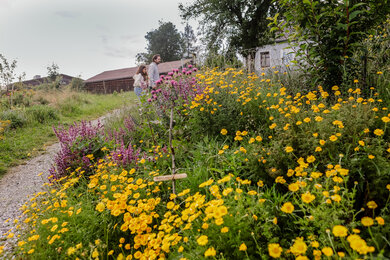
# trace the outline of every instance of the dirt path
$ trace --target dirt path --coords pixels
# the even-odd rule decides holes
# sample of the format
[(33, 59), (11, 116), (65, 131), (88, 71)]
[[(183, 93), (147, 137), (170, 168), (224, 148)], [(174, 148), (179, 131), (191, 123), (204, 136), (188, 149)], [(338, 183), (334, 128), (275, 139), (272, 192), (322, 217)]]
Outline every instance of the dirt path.
[[(7, 174), (0, 179), (0, 237), (14, 226), (13, 220), (22, 214), (19, 209), (28, 199), (28, 197), (42, 190), (42, 186), (47, 180), (49, 173), (49, 169), (57, 152), (60, 150), (60, 144), (56, 143), (46, 148), (46, 153), (45, 153), (30, 160), (24, 165), (20, 165), (9, 170)], [(91, 122), (95, 125), (99, 120), (103, 123), (106, 118), (119, 113), (121, 111), (118, 109)], [(40, 176), (37, 175), (42, 172), (44, 173)]]

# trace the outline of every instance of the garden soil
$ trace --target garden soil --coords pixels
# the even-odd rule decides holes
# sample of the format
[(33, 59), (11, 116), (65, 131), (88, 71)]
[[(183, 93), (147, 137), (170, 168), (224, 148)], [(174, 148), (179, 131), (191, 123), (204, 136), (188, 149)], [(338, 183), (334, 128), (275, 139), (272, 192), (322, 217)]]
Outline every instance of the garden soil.
[[(0, 244), (3, 237), (2, 235), (17, 225), (13, 221), (20, 217), (22, 213), (20, 209), (23, 204), (33, 197), (36, 192), (45, 191), (44, 183), (48, 181), (49, 171), (51, 167), (55, 156), (60, 149), (60, 143), (56, 143), (46, 148), (46, 153), (31, 159), (24, 164), (10, 169), (0, 180)], [(121, 111), (118, 109), (91, 122), (96, 125), (99, 121), (104, 124), (104, 121), (107, 117), (118, 114)], [(15, 233), (14, 239), (8, 240), (11, 243), (15, 242), (18, 234), (14, 230), (11, 232)], [(14, 245), (6, 244), (5, 250), (9, 249)]]

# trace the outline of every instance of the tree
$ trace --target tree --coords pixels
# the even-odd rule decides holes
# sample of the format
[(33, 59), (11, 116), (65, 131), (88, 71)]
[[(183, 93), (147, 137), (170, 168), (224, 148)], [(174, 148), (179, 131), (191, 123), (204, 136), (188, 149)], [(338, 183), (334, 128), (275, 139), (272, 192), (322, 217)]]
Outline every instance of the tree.
[(196, 53), (198, 49), (199, 48), (195, 47), (196, 41), (196, 37), (192, 27), (188, 24), (187, 23), (182, 34), (183, 44), (183, 48), (184, 48), (183, 52), (186, 58), (190, 58), (192, 53)]
[(163, 61), (171, 61), (178, 60), (182, 58), (183, 50), (183, 41), (181, 35), (174, 24), (170, 22), (165, 22), (159, 21), (159, 28), (146, 33), (145, 37), (148, 43), (146, 48), (147, 52), (145, 53), (137, 53), (136, 58), (137, 62), (142, 63), (147, 63), (151, 62), (151, 59), (154, 54), (160, 54)]
[(276, 16), (273, 22), (274, 28), (282, 33), (290, 28), (295, 28), (289, 35), (290, 41), (299, 45), (298, 56), (303, 62), (300, 63), (313, 79), (316, 84), (322, 84), (328, 92), (335, 85), (340, 85), (362, 74), (364, 79), (364, 67), (367, 62), (367, 55), (363, 55), (360, 60), (350, 59), (356, 51), (363, 48), (362, 40), (366, 38), (372, 29), (386, 20), (386, 15), (390, 14), (390, 0), (302, 0), (278, 0), (283, 10), (280, 16)]
[(203, 40), (206, 44), (209, 51), (214, 51), (221, 49), (222, 44), (227, 44), (227, 49), (236, 49), (239, 53), (245, 57), (254, 58), (256, 48), (270, 42), (270, 33), (269, 33), (267, 17), (272, 16), (277, 12), (277, 5), (273, 3), (273, 0), (195, 0), (194, 3), (185, 6), (182, 4), (178, 5), (181, 12), (181, 17), (185, 20), (192, 18), (200, 18), (199, 27), (199, 31), (203, 32)]
[(1, 54), (0, 55), (0, 70), (1, 86), (6, 88), (7, 92), (9, 91), (9, 88), (12, 82), (15, 78), (15, 74), (14, 71), (16, 67), (17, 61), (15, 60), (8, 62), (6, 58)]
[(48, 66), (47, 65), (48, 77), (52, 82), (56, 80), (59, 75), (59, 66), (53, 62), (52, 65)]

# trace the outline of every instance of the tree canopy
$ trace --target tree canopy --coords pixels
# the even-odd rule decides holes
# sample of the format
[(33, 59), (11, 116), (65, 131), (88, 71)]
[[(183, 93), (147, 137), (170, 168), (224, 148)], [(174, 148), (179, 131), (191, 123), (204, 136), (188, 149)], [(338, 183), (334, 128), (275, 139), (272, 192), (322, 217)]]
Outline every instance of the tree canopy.
[(148, 32), (145, 36), (147, 43), (146, 52), (142, 53), (138, 53), (136, 56), (137, 62), (142, 63), (147, 63), (151, 62), (152, 56), (159, 53), (163, 61), (171, 61), (178, 60), (182, 58), (183, 50), (183, 41), (182, 37), (180, 33), (172, 22), (165, 22), (159, 21), (159, 27), (156, 29)]
[(203, 40), (206, 44), (208, 50), (214, 51), (219, 49), (222, 45), (226, 44), (228, 49), (234, 49), (245, 56), (252, 54), (255, 48), (266, 44), (270, 41), (267, 17), (271, 16), (276, 13), (277, 7), (272, 0), (197, 0), (190, 4), (185, 6), (182, 4), (178, 5), (181, 12), (181, 17), (185, 20), (192, 18), (196, 19), (199, 18), (200, 31), (203, 32)]

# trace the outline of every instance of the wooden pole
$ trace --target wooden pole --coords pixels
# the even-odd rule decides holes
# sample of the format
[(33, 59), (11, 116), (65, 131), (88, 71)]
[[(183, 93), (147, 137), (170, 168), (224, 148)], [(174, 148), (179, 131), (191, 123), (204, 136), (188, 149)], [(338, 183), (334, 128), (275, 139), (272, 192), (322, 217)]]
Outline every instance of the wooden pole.
[(169, 143), (171, 152), (172, 166), (172, 177), (173, 175), (172, 184), (172, 191), (175, 195), (176, 194), (175, 189), (175, 179), (174, 177), (176, 172), (175, 165), (175, 154), (172, 142), (172, 138), (173, 122), (173, 105), (171, 108), (170, 114), (170, 118), (169, 135)]

